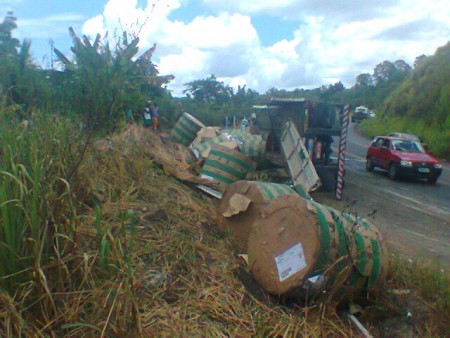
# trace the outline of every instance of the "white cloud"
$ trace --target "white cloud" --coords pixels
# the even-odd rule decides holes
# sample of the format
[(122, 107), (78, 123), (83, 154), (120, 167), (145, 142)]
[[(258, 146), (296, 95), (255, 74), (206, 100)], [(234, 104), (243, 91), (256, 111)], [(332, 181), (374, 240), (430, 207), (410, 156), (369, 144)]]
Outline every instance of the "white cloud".
[(229, 0), (225, 1), (221, 0), (204, 0), (203, 2), (208, 6), (217, 10), (235, 12), (239, 12), (248, 14), (252, 14), (264, 12), (270, 12), (274, 10), (288, 8), (294, 5), (298, 1), (294, 0), (279, 0), (275, 1), (271, 0), (248, 0), (244, 1), (240, 0)]
[[(153, 58), (162, 74), (175, 74), (175, 81), (169, 86), (177, 94), (181, 94), (184, 83), (205, 78), (211, 74), (233, 86), (245, 85), (249, 88), (264, 92), (273, 87), (287, 89), (316, 87), (339, 81), (350, 87), (359, 73), (371, 72), (376, 65), (384, 60), (394, 61), (400, 59), (412, 64), (417, 56), (432, 53), (447, 42), (450, 35), (450, 13), (447, 0), (376, 0), (361, 1), (309, 0), (203, 0), (203, 4), (208, 7), (208, 14), (200, 13), (190, 21), (170, 20), (172, 12), (190, 10), (190, 2), (186, 0), (176, 0), (148, 2), (146, 8), (137, 8), (137, 0), (125, 2), (118, 0), (109, 0), (101, 16), (94, 17), (85, 23), (82, 33), (94, 35), (98, 32), (114, 32), (119, 26), (129, 31), (134, 29), (141, 37), (141, 49), (145, 49), (157, 42), (157, 48)], [(277, 29), (278, 20), (289, 20), (298, 24), (290, 39), (283, 38), (269, 46), (264, 46), (251, 20), (258, 15), (263, 15), (273, 21), (273, 30)]]
[(185, 48), (178, 54), (171, 54), (163, 57), (159, 63), (159, 69), (162, 74), (183, 74), (184, 78), (188, 78), (197, 79), (203, 78), (204, 77), (199, 75), (202, 74), (204, 70), (204, 67), (208, 57), (208, 54), (201, 51), (195, 48)]
[(302, 39), (296, 38), (294, 39), (289, 41), (289, 40), (284, 39), (275, 43), (274, 45), (269, 47), (268, 50), (274, 54), (275, 54), (279, 55), (280, 59), (282, 59), (286, 61), (293, 60), (291, 61), (298, 60), (299, 56), (296, 50), (296, 48), (299, 44), (301, 40)]

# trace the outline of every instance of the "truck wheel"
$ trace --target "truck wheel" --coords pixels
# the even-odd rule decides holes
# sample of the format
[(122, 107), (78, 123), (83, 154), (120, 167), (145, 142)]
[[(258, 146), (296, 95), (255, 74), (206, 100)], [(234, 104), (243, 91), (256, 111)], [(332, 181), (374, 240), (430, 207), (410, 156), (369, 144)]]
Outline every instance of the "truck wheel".
[(388, 170), (388, 175), (391, 180), (396, 180), (398, 176), (398, 172), (397, 167), (395, 164), (396, 163), (391, 163)]
[(325, 172), (321, 177), (321, 181), (322, 185), (320, 189), (321, 191), (326, 192), (332, 192), (336, 190), (336, 182), (337, 182), (335, 173), (330, 171), (331, 172)]

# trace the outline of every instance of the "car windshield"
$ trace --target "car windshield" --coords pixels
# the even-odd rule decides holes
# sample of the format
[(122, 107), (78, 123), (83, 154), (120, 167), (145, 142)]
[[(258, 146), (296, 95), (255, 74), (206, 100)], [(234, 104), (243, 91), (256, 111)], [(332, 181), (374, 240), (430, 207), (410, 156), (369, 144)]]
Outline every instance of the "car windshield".
[(392, 140), (392, 146), (394, 150), (406, 152), (422, 153), (426, 153), (423, 147), (420, 142), (415, 141), (411, 140)]
[(392, 133), (387, 136), (390, 136), (402, 138), (408, 139), (416, 141), (420, 141), (419, 137), (418, 137), (415, 135), (403, 133)]

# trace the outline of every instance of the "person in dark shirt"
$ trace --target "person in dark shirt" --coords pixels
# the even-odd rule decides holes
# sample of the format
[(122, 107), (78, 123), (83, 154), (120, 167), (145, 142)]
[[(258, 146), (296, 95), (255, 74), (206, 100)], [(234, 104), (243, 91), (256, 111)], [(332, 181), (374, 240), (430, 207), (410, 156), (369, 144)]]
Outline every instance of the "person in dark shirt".
[(159, 109), (158, 105), (155, 103), (154, 103), (151, 110), (152, 125), (152, 129), (155, 131), (157, 131), (159, 123), (160, 112)]

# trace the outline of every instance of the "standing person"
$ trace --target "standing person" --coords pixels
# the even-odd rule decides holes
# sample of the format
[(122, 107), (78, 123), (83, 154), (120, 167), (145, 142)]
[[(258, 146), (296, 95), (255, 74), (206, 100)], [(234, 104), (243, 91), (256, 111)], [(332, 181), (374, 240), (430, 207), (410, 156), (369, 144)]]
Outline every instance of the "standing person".
[(151, 102), (149, 99), (149, 102), (148, 100), (144, 109), (144, 126), (148, 128), (148, 127), (152, 125), (152, 116), (151, 118), (152, 112)]
[(257, 114), (253, 112), (251, 115), (250, 126), (253, 126), (257, 124), (256, 115)]
[(330, 156), (332, 152), (331, 145), (333, 142), (333, 137), (325, 134), (326, 135), (318, 135), (317, 137), (317, 141), (322, 143), (322, 149), (320, 158), (324, 160), (327, 165), (330, 161)]
[(160, 113), (158, 105), (155, 103), (153, 103), (153, 106), (151, 110), (152, 128), (155, 131), (157, 131), (158, 127)]
[(246, 118), (245, 115), (241, 121), (241, 126), (242, 130), (246, 132), (247, 130), (248, 132), (249, 122)]
[(227, 116), (225, 116), (224, 119), (224, 123), (225, 129), (228, 129), (230, 125), (230, 118)]

